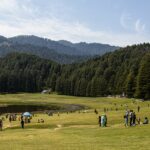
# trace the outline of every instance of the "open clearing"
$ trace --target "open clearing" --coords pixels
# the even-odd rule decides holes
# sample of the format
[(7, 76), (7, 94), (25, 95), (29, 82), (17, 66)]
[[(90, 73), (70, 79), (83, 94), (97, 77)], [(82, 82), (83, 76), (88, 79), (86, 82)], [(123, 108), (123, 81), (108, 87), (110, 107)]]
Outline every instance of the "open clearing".
[[(63, 104), (73, 104), (84, 105), (89, 108), (86, 110), (78, 111), (71, 113), (60, 113), (60, 116), (56, 113), (52, 116), (43, 113), (41, 114), (36, 114), (32, 119), (30, 124), (25, 124), (25, 129), (20, 129), (20, 121), (15, 121), (10, 124), (8, 120), (4, 121), (4, 130), (0, 134), (0, 150), (62, 150), (128, 150), (150, 150), (150, 125), (139, 125), (135, 127), (124, 128), (124, 120), (123, 116), (126, 108), (132, 109), (136, 112), (137, 116), (143, 120), (146, 115), (150, 120), (150, 107), (148, 107), (149, 102), (143, 102), (136, 100), (132, 99), (118, 98), (87, 98), (66, 96), (51, 94), (53, 95), (31, 94), (7, 94), (5, 95), (0, 95), (0, 105), (43, 105), (47, 106), (52, 104), (58, 104), (59, 106), (63, 106)], [(108, 108), (108, 112), (106, 112), (108, 119), (108, 127), (104, 128), (100, 128), (98, 124), (98, 115), (103, 114), (104, 108)], [(37, 120), (41, 118), (45, 120), (45, 123), (37, 123)], [(94, 112), (95, 107), (99, 113), (97, 116)], [(137, 106), (141, 107), (139, 114), (137, 111)], [(117, 107), (118, 111), (115, 111)]]

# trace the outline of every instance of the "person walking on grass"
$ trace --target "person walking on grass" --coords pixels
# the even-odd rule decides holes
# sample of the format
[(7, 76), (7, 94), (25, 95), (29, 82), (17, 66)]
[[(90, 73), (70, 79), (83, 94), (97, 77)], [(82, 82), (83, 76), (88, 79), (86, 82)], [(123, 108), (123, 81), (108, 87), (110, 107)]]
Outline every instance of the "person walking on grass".
[(0, 120), (0, 131), (2, 131), (3, 126), (3, 122), (1, 118)]
[(21, 128), (24, 129), (24, 121), (25, 120), (21, 119)]

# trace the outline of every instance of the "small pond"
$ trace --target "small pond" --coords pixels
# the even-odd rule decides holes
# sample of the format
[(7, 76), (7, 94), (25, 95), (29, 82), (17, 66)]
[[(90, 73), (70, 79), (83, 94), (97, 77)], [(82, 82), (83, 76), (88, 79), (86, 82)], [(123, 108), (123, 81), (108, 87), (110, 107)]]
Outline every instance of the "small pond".
[(74, 111), (78, 110), (85, 109), (85, 106), (81, 105), (71, 104), (60, 104), (62, 105), (58, 104), (60, 105), (56, 104), (52, 104), (47, 106), (45, 105), (0, 105), (0, 114), (7, 113), (14, 113), (29, 112), (36, 112), (47, 111), (56, 112), (61, 111), (59, 112), (63, 111), (61, 112), (65, 111), (64, 112), (70, 111)]

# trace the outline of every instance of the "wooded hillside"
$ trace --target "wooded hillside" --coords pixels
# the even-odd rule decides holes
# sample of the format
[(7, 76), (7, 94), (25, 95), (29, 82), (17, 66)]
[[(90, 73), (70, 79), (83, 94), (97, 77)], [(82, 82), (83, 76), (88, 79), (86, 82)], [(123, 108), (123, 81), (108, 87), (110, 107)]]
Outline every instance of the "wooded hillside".
[(108, 53), (102, 56), (88, 61), (83, 63), (78, 64), (66, 65), (60, 65), (51, 61), (42, 59), (36, 56), (26, 54), (22, 54), (14, 53), (0, 59), (0, 92), (39, 92), (43, 89), (47, 88), (51, 88), (55, 91), (61, 94), (69, 95), (82, 96), (99, 96), (116, 95), (124, 93), (129, 97), (134, 97), (146, 99), (150, 99), (150, 44), (143, 44), (141, 45), (136, 45), (120, 49), (114, 52)]

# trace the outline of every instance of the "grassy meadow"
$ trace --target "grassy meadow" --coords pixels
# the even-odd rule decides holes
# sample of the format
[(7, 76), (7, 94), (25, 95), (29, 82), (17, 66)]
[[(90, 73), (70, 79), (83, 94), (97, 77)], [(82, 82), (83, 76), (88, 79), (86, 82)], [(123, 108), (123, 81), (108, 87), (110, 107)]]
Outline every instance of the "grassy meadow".
[[(39, 113), (34, 116), (30, 124), (25, 124), (25, 129), (21, 129), (19, 120), (9, 123), (8, 118), (4, 122), (4, 128), (2, 132), (0, 132), (0, 150), (62, 150), (150, 150), (150, 125), (138, 125), (135, 127), (124, 127), (124, 118), (125, 108), (132, 109), (136, 112), (137, 117), (140, 117), (142, 122), (146, 115), (150, 120), (150, 107), (147, 106), (150, 105), (150, 102), (142, 102), (138, 100), (133, 99), (119, 98), (93, 98), (79, 97), (65, 96), (53, 94), (49, 95), (39, 94), (7, 94), (5, 95), (0, 95), (0, 105), (33, 105), (43, 105), (47, 106), (55, 103), (59, 105), (68, 104), (76, 104), (88, 106), (88, 109), (74, 112), (72, 113), (60, 113), (60, 116), (56, 112), (53, 116), (49, 116), (44, 113)], [(99, 127), (98, 122), (98, 116), (104, 114), (104, 108), (109, 109), (106, 113), (108, 118), (108, 127), (104, 128)], [(37, 123), (37, 120), (42, 118), (45, 122), (43, 123)], [(94, 109), (98, 110), (99, 114), (94, 114)], [(139, 106), (141, 107), (140, 112), (137, 112), (137, 108)], [(118, 109), (116, 112), (116, 108)]]

